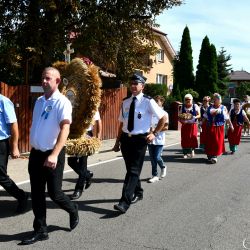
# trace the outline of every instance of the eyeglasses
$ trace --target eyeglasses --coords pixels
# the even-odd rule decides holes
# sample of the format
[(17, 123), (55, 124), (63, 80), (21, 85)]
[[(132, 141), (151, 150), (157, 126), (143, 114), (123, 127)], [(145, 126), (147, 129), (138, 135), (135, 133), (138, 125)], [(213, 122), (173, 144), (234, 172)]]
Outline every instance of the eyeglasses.
[(137, 85), (141, 82), (134, 81), (132, 81), (128, 83), (130, 84), (128, 85)]
[(185, 99), (185, 101), (188, 101), (192, 99), (190, 99)]
[(208, 102), (208, 100), (203, 100), (203, 102)]

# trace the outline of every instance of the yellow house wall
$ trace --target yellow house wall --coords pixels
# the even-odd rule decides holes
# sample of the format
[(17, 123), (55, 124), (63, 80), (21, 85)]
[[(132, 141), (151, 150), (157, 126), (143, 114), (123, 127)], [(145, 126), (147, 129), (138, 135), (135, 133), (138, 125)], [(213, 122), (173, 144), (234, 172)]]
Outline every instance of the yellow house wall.
[(156, 62), (157, 58), (155, 54), (155, 56), (151, 56), (152, 61), (153, 59), (153, 63), (152, 67), (149, 72), (144, 72), (143, 74), (147, 79), (147, 83), (156, 83), (156, 75), (158, 74), (167, 75), (167, 85), (169, 90), (169, 86), (172, 85), (173, 87), (173, 71), (172, 58), (165, 47), (163, 47), (163, 45), (159, 39), (157, 42), (156, 47), (164, 50), (164, 62)]

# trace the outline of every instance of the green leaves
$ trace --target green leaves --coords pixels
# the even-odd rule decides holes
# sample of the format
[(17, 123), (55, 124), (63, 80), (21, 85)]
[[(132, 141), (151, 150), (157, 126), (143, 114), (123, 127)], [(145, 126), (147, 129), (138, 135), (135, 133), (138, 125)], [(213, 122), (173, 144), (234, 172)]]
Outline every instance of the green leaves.
[[(58, 60), (64, 60), (63, 52), (66, 48), (66, 44), (72, 42), (75, 50), (75, 55), (78, 53), (88, 57), (97, 65), (110, 70), (117, 74), (120, 79), (125, 80), (127, 76), (136, 68), (145, 69), (145, 61), (141, 60), (141, 56), (149, 55), (155, 52), (153, 31), (149, 28), (155, 25), (155, 17), (165, 9), (180, 5), (183, 1), (175, 0), (154, 0), (149, 1), (145, 0), (63, 0), (35, 0), (29, 1), (13, 0), (9, 1), (5, 0), (1, 0), (0, 5), (0, 52), (3, 57), (0, 60), (0, 81), (21, 84), (25, 81), (31, 84), (39, 81), (41, 71), (44, 67), (49, 65)], [(7, 53), (13, 60), (20, 59), (20, 61), (14, 63), (4, 56)], [(13, 76), (11, 82), (8, 76), (11, 70)], [(28, 46), (35, 49), (31, 52), (27, 51)]]

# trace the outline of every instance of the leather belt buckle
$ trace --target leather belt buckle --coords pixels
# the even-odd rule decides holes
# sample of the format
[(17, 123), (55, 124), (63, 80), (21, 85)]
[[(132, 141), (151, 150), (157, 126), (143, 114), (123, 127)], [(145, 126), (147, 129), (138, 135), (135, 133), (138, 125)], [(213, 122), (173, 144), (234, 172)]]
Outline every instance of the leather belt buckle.
[(128, 137), (132, 137), (132, 134), (130, 133), (128, 133)]

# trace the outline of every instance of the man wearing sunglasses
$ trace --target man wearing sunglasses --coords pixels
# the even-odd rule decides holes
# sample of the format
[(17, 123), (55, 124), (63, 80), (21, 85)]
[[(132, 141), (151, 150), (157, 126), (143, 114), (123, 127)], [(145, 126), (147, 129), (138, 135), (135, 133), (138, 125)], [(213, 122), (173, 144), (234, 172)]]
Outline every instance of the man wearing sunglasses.
[[(166, 117), (164, 112), (151, 97), (149, 97), (143, 94), (144, 85), (145, 85), (146, 78), (135, 73), (130, 79), (129, 85), (132, 95), (123, 100), (119, 117), (119, 127), (117, 139), (113, 149), (115, 152), (121, 150), (126, 166), (126, 174), (121, 197), (119, 203), (114, 205), (114, 209), (122, 213), (126, 213), (131, 204), (143, 199), (143, 190), (141, 186), (140, 177), (147, 146), (163, 128), (166, 122), (167, 117)], [(158, 124), (152, 132), (150, 133), (151, 121), (154, 114), (159, 120)]]

